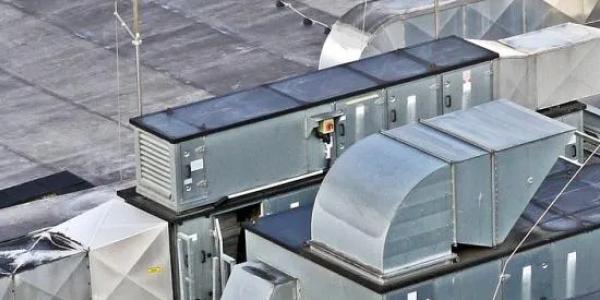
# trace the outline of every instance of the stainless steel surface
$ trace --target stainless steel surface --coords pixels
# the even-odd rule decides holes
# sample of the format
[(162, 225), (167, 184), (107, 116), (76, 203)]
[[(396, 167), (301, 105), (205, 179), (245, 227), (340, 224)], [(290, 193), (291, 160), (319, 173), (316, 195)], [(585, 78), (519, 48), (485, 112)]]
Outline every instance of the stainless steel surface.
[(575, 129), (562, 123), (545, 117), (506, 100), (498, 100), (469, 109), (422, 121), (422, 125), (409, 125), (366, 138), (349, 149), (328, 172), (319, 191), (313, 208), (311, 229), (312, 237), (311, 245), (321, 253), (330, 254), (332, 262), (348, 261), (373, 274), (388, 278), (417, 267), (440, 261), (441, 257), (450, 257), (452, 243), (492, 246), (502, 243), (550, 170), (564, 150)]
[(445, 134), (420, 124), (415, 124), (401, 127), (387, 132), (389, 136), (450, 164), (452, 172), (452, 201), (454, 209), (453, 219), (454, 227), (454, 242), (458, 243), (484, 246), (493, 244), (492, 238), (492, 223), (491, 214), (485, 213), (473, 213), (477, 211), (491, 211), (492, 199), (490, 154), (476, 147)]
[(497, 84), (495, 91), (495, 98), (504, 98), (512, 100), (531, 109), (541, 109), (600, 94), (600, 88), (593, 79), (600, 76), (600, 29), (571, 23), (567, 23), (520, 35), (500, 40), (496, 43), (490, 42), (475, 42), (493, 51), (499, 52), (501, 56), (497, 63), (498, 67), (495, 77)]
[(386, 129), (387, 124), (386, 119), (386, 107), (385, 90), (382, 90), (337, 102), (335, 105), (336, 111), (340, 111), (343, 115), (338, 119), (335, 139), (336, 145), (336, 156), (340, 156), (348, 148), (356, 142), (372, 134), (380, 131)]
[(297, 280), (263, 263), (255, 262), (247, 262), (236, 266), (228, 284), (233, 288), (228, 288), (221, 299), (224, 300), (237, 300), (241, 299), (250, 300), (298, 300)]
[[(251, 232), (247, 232), (248, 259), (252, 262), (260, 262), (276, 268), (280, 271), (298, 279), (299, 300), (319, 300), (323, 299), (342, 300), (397, 300), (420, 299), (469, 300), (488, 299), (493, 291), (504, 262), (504, 258), (495, 258), (490, 261), (480, 261), (462, 270), (441, 275), (437, 275), (414, 284), (400, 286), (385, 293), (378, 293), (365, 287), (337, 272), (287, 250)], [(600, 261), (597, 254), (596, 246), (600, 238), (600, 233), (597, 229), (562, 239), (517, 254), (513, 260), (504, 279), (501, 294), (502, 299), (575, 299), (593, 299), (598, 290), (597, 279), (597, 265)], [(227, 286), (226, 293), (230, 289), (239, 289), (238, 283), (232, 283)], [(596, 212), (590, 215), (597, 219)]]
[[(170, 144), (140, 129), (136, 129), (137, 142), (138, 178), (137, 192), (177, 212), (213, 203), (227, 196), (233, 197), (268, 186), (311, 175), (324, 170), (356, 142), (374, 133), (448, 112), (465, 109), (491, 100), (492, 90), (492, 74), (490, 61), (457, 70), (432, 76), (311, 108), (186, 141), (179, 144)], [(328, 145), (313, 132), (318, 125), (317, 119), (330, 115), (335, 121), (334, 138), (330, 141), (332, 150), (328, 150)], [(274, 132), (266, 137), (265, 132)], [(329, 165), (326, 158), (331, 158)]]
[(268, 198), (261, 201), (261, 213), (263, 216), (275, 214), (283, 212), (298, 207), (311, 205), (313, 204), (320, 185), (311, 186), (280, 195)]
[(392, 273), (401, 268), (405, 268), (419, 261), (450, 254), (450, 247), (452, 243), (451, 170), (445, 162), (381, 135), (373, 135), (354, 145), (340, 158), (328, 173), (317, 195), (314, 207), (311, 230), (313, 240), (350, 259), (381, 274)]
[(494, 244), (499, 244), (504, 240), (558, 157), (564, 153), (564, 148), (571, 137), (575, 128), (545, 117), (506, 100), (498, 100), (478, 106), (467, 111), (459, 111), (455, 113), (423, 121), (424, 124), (455, 137), (489, 152), (491, 156), (492, 174), (492, 217)]
[[(264, 263), (275, 268), (291, 277), (298, 279), (299, 300), (320, 300), (324, 299), (365, 300), (383, 300), (382, 296), (355, 282), (334, 272), (283, 248), (246, 230), (247, 255), (248, 261)], [(227, 286), (226, 290), (238, 288), (233, 283)]]
[(220, 291), (219, 259), (215, 251), (215, 241), (213, 233), (214, 227), (214, 219), (202, 217), (189, 220), (175, 226), (174, 232), (177, 234), (176, 241), (178, 263), (174, 267), (177, 271), (178, 277), (175, 279), (180, 289), (179, 296), (180, 300), (208, 299), (211, 294), (217, 297)]
[(598, 19), (598, 0), (592, 0), (526, 0), (449, 0), (440, 2), (440, 9), (434, 9), (434, 0), (377, 0), (369, 1), (366, 8), (361, 3), (351, 9), (332, 26), (332, 30), (325, 42), (322, 49), (319, 67), (325, 68), (407, 46), (414, 45), (438, 37), (453, 35), (469, 38), (497, 39), (527, 32), (566, 22), (588, 23)]

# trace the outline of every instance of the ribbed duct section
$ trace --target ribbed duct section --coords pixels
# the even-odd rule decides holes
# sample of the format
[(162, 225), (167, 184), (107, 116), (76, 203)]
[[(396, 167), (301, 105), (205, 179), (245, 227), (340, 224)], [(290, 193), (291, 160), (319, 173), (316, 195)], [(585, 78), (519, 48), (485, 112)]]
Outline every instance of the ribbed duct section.
[(329, 171), (317, 196), (312, 218), (312, 248), (337, 262), (344, 262), (383, 279), (414, 269), (453, 259), (452, 245), (458, 243), (485, 246), (491, 246), (502, 243), (564, 148), (574, 129), (505, 100), (497, 100), (468, 110), (452, 113), (415, 124), (402, 127), (372, 136), (352, 146)]

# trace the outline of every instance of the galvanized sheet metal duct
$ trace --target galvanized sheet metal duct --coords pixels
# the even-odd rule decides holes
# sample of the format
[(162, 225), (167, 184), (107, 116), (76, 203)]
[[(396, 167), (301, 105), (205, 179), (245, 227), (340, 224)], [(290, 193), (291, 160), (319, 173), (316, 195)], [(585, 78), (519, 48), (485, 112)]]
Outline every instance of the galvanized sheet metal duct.
[(456, 112), (424, 121), (419, 125), (411, 125), (372, 136), (354, 145), (340, 158), (327, 175), (316, 199), (312, 219), (312, 246), (339, 261), (347, 261), (378, 277), (390, 277), (405, 271), (452, 258), (451, 245), (455, 243), (491, 246), (502, 242), (563, 150), (574, 129), (559, 122), (545, 117), (505, 100), (499, 100), (464, 111)]
[(494, 92), (496, 98), (507, 98), (531, 109), (541, 109), (600, 94), (600, 87), (596, 82), (600, 75), (600, 29), (572, 23), (568, 23), (496, 41), (472, 41), (501, 55), (496, 63)]
[(285, 274), (278, 270), (260, 262), (247, 262), (235, 266), (234, 270), (228, 281), (227, 288), (221, 298), (223, 300), (297, 300), (297, 283), (295, 279)]
[(600, 20), (600, 1), (596, 0), (440, 0), (438, 16), (434, 12), (434, 0), (376, 0), (355, 6), (343, 16), (332, 26), (332, 30), (324, 44), (321, 55), (319, 68), (324, 68), (397, 49), (403, 47), (410, 46), (440, 37), (455, 35), (467, 38), (484, 39), (499, 39), (567, 22), (586, 23)]

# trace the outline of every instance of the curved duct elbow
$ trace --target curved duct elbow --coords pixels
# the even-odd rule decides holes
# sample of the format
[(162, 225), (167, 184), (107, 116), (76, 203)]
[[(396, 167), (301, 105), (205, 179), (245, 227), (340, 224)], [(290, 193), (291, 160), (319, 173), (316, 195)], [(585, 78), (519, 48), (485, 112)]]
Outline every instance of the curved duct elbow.
[(505, 100), (493, 102), (374, 135), (352, 146), (339, 159), (327, 175), (317, 196), (312, 217), (312, 245), (314, 249), (380, 276), (390, 276), (410, 269), (444, 261), (453, 257), (452, 244), (459, 243), (484, 246), (492, 246), (503, 242), (541, 183), (562, 152), (574, 129)]
[(380, 273), (386, 273), (398, 266), (404, 266), (424, 256), (437, 256), (450, 255), (450, 247), (453, 241), (452, 234), (451, 171), (447, 164), (440, 160), (429, 156), (415, 149), (392, 140), (382, 135), (373, 135), (354, 145), (338, 160), (327, 176), (319, 192), (313, 209), (312, 228), (312, 236), (314, 241), (353, 260)]

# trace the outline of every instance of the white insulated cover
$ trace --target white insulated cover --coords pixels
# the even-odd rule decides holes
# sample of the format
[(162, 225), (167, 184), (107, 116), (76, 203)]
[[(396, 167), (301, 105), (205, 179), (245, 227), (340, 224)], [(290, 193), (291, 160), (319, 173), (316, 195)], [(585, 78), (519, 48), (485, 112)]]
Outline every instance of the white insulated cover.
[(120, 299), (168, 300), (173, 299), (169, 244), (168, 223), (119, 200), (111, 200), (83, 214), (55, 227), (52, 231), (62, 233), (70, 238), (80, 242), (89, 252), (89, 262), (91, 275), (92, 299), (99, 300)]

